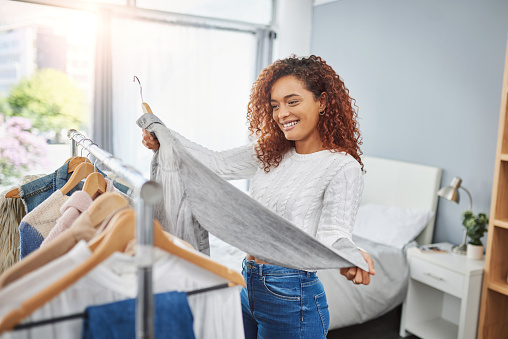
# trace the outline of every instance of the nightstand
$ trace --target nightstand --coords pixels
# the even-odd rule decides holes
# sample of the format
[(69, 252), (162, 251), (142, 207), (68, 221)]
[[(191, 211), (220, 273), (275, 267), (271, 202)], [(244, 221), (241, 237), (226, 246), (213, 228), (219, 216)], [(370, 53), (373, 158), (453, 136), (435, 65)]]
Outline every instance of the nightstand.
[(433, 339), (438, 338), (452, 338), (457, 339), (476, 338), (482, 280), (484, 264), (484, 260), (472, 260), (463, 255), (455, 254), (451, 252), (452, 245), (448, 243), (433, 244), (449, 252), (443, 253), (424, 253), (415, 247), (408, 249), (407, 255), (410, 271), (410, 276), (406, 298), (403, 304), (400, 331), (400, 336), (404, 337), (410, 334), (423, 338)]

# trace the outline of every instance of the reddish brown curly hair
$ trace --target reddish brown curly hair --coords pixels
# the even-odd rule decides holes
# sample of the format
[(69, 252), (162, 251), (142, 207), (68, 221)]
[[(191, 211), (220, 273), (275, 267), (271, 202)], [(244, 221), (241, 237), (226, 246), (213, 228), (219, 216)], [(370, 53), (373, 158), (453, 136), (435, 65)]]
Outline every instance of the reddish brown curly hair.
[(327, 93), (326, 106), (324, 115), (320, 117), (317, 127), (323, 143), (323, 147), (334, 152), (345, 152), (355, 158), (364, 169), (360, 156), (362, 153), (359, 147), (362, 143), (359, 129), (357, 107), (354, 99), (349, 96), (349, 91), (340, 77), (327, 63), (318, 56), (312, 55), (307, 58), (299, 58), (293, 55), (288, 58), (279, 60), (262, 70), (257, 80), (253, 85), (248, 106), (247, 118), (249, 122), (249, 128), (251, 135), (257, 137), (256, 151), (258, 159), (262, 162), (265, 172), (269, 172), (270, 168), (278, 166), (284, 154), (294, 145), (294, 141), (287, 140), (272, 116), (271, 91), (273, 84), (279, 79), (286, 76), (293, 76), (302, 82), (307, 90), (313, 93), (314, 99), (318, 100), (323, 92)]

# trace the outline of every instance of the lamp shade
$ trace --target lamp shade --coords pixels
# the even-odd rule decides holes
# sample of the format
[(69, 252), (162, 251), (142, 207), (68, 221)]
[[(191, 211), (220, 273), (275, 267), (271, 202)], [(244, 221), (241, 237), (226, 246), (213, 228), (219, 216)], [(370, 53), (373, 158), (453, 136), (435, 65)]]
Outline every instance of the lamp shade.
[(452, 180), (451, 184), (448, 186), (443, 187), (438, 191), (437, 195), (451, 201), (458, 203), (459, 203), (460, 199), (460, 196), (458, 190), (461, 184), (462, 180), (458, 177), (454, 177)]
[[(458, 193), (459, 188), (463, 189), (469, 196), (470, 200), (469, 210), (472, 210), (472, 199), (471, 195), (468, 190), (461, 185), (462, 179), (458, 177), (454, 177), (451, 182), (449, 186), (442, 187), (438, 192), (437, 195), (447, 200), (457, 203), (459, 203), (460, 199), (459, 192)], [(452, 252), (459, 254), (467, 254), (467, 246), (466, 242), (467, 238), (467, 230), (464, 230), (463, 239), (462, 244), (452, 247)]]

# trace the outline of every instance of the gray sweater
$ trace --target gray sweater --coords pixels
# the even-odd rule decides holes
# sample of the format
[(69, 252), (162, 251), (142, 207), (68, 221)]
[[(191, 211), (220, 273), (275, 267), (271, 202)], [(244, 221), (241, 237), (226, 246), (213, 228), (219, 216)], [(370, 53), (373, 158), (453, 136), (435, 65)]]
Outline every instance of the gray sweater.
[[(367, 264), (359, 251), (350, 239), (350, 229), (342, 233), (337, 232), (334, 243), (324, 244), (315, 238), (316, 234), (300, 228), (236, 188), (204, 165), (206, 159), (198, 160), (187, 151), (175, 135), (153, 114), (145, 114), (137, 121), (138, 126), (156, 135), (160, 143), (160, 149), (154, 153), (151, 168), (151, 179), (160, 183), (164, 191), (164, 202), (154, 207), (155, 217), (161, 222), (167, 231), (188, 242), (204, 253), (209, 253), (208, 232), (235, 247), (264, 261), (284, 267), (308, 270), (327, 269), (357, 266), (368, 271)], [(252, 157), (240, 172), (244, 178), (257, 172), (256, 160)], [(349, 158), (342, 168), (346, 168), (355, 174), (357, 166)], [(235, 177), (226, 173), (219, 173), (229, 179)], [(353, 221), (357, 206), (353, 208)]]

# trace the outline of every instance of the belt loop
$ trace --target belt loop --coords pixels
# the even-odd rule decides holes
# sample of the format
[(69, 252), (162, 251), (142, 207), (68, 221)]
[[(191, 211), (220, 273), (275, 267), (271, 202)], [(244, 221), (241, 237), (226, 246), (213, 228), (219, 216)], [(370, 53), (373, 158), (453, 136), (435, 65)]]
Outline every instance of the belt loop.
[(263, 264), (258, 264), (259, 269), (258, 270), (260, 276), (263, 276)]

